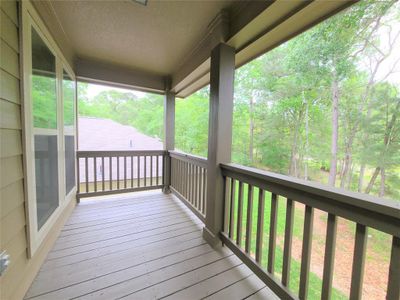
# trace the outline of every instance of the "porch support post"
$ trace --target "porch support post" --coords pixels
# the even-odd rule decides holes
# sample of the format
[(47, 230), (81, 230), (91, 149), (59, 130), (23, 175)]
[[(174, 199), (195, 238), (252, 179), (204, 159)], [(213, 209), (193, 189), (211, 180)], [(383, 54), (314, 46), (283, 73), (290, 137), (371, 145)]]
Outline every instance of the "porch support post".
[(203, 235), (207, 242), (213, 246), (220, 244), (219, 234), (223, 229), (223, 214), (224, 210), (223, 187), (223, 178), (219, 164), (231, 162), (232, 126), (233, 104), (233, 92), (235, 61), (235, 49), (225, 44), (221, 43), (214, 48), (211, 53), (210, 88), (209, 130), (208, 151), (207, 188), (206, 217)]
[[(170, 83), (169, 85), (170, 80), (168, 80), (164, 100), (164, 151), (174, 150), (175, 134), (175, 95), (170, 89)], [(171, 161), (170, 157), (167, 152), (165, 156), (163, 172), (164, 180), (163, 193), (170, 193), (171, 175)]]

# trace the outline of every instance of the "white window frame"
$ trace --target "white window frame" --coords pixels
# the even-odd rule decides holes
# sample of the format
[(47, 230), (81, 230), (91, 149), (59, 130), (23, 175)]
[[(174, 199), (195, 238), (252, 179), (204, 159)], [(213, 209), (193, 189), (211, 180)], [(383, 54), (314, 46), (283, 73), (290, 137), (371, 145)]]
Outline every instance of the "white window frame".
[[(64, 78), (63, 75), (63, 71), (65, 71), (74, 83), (73, 106), (74, 115), (73, 122), (73, 126), (72, 130), (65, 130), (64, 123), (64, 119), (63, 117), (62, 132), (63, 156), (62, 155), (63, 164), (63, 168), (65, 168), (65, 142), (65, 138), (66, 134), (74, 136), (74, 147), (75, 153), (77, 150), (77, 126), (76, 122), (77, 118), (77, 98), (76, 100), (77, 92), (77, 84), (76, 77), (71, 69), (68, 64), (62, 63), (61, 74), (62, 75), (61, 82), (61, 98), (62, 100), (61, 105), (63, 109), (64, 103), (63, 82)], [(70, 199), (76, 199), (77, 187), (77, 165), (75, 161), (75, 185), (67, 195), (65, 189), (66, 182), (65, 173), (65, 169), (64, 170), (64, 178), (63, 183), (64, 187), (64, 191), (63, 193), (65, 198), (64, 200), (69, 203)], [(62, 109), (62, 114), (64, 118), (64, 112)], [(76, 159), (76, 153), (75, 156)]]
[[(57, 45), (36, 11), (29, 1), (21, 1), (20, 7), (21, 11), (20, 15), (21, 19), (20, 25), (22, 30), (21, 38), (22, 50), (20, 54), (20, 58), (22, 74), (22, 80), (21, 84), (23, 97), (22, 106), (24, 123), (23, 125), (24, 159), (25, 199), (28, 240), (28, 257), (32, 257), (42, 244), (45, 239), (49, 234), (62, 213), (72, 200), (76, 201), (76, 186), (68, 195), (68, 197), (65, 196), (65, 181), (64, 136), (63, 111), (62, 90), (63, 68), (67, 71), (71, 78), (75, 83), (76, 90), (76, 78), (71, 68), (68, 64)], [(54, 56), (56, 61), (56, 85), (57, 107), (57, 129), (42, 129), (33, 127), (33, 118), (31, 88), (32, 59), (31, 31), (33, 27)], [(58, 206), (38, 231), (36, 192), (35, 169), (34, 135), (42, 133), (45, 134), (51, 132), (53, 135), (56, 130), (57, 134), (58, 168), (59, 195)], [(74, 109), (76, 114), (76, 93), (75, 91), (74, 102)], [(76, 120), (74, 126), (76, 140)]]

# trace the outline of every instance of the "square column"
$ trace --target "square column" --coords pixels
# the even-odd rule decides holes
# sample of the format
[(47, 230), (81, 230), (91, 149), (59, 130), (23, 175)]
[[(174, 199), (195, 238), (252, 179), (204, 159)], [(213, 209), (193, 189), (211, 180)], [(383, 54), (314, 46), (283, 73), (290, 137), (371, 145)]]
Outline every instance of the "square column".
[[(165, 92), (164, 103), (164, 150), (168, 151), (170, 150), (174, 150), (175, 144), (174, 146), (175, 138), (175, 94), (169, 90), (169, 86)], [(170, 193), (171, 175), (171, 160), (168, 154), (165, 157), (163, 170), (164, 174), (164, 182), (163, 193)]]
[(220, 244), (219, 234), (223, 229), (223, 221), (224, 205), (223, 178), (219, 164), (231, 162), (232, 130), (233, 108), (233, 94), (235, 63), (235, 49), (225, 44), (221, 43), (214, 48), (211, 53), (210, 88), (209, 130), (208, 149), (207, 190), (206, 217), (205, 226), (203, 232), (203, 236), (207, 242), (214, 246)]

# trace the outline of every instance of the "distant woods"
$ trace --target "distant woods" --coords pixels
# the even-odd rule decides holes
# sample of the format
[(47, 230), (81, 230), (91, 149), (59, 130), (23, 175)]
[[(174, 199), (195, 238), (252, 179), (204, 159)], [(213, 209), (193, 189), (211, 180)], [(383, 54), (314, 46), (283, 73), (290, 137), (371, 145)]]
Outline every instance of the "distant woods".
[[(343, 13), (335, 16), (238, 69), (235, 75), (235, 93), (232, 156), (234, 162), (269, 170), (308, 180), (312, 180), (355, 191), (396, 199), (400, 198), (400, 5), (395, 1), (361, 1)], [(162, 138), (163, 97), (152, 94), (138, 99), (134, 94), (115, 91), (102, 92), (92, 99), (87, 99), (85, 84), (79, 84), (79, 115), (109, 118), (121, 123), (133, 126), (145, 134)], [(207, 156), (208, 114), (208, 89), (204, 88), (186, 99), (176, 101), (176, 149), (203, 156)]]

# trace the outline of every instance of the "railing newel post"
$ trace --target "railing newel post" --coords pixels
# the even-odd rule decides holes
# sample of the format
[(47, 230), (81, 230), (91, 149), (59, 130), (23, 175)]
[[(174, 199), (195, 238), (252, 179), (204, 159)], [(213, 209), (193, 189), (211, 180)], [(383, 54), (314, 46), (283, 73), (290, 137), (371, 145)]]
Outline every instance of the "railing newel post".
[(224, 183), (222, 173), (220, 167), (220, 163), (229, 163), (231, 159), (232, 131), (233, 107), (233, 92), (235, 65), (235, 49), (223, 43), (219, 43), (211, 52), (210, 85), (210, 100), (208, 140), (207, 190), (206, 217), (205, 226), (203, 230), (203, 236), (210, 245), (215, 246), (221, 244), (220, 234), (223, 230), (223, 222), (224, 206), (223, 195)]

